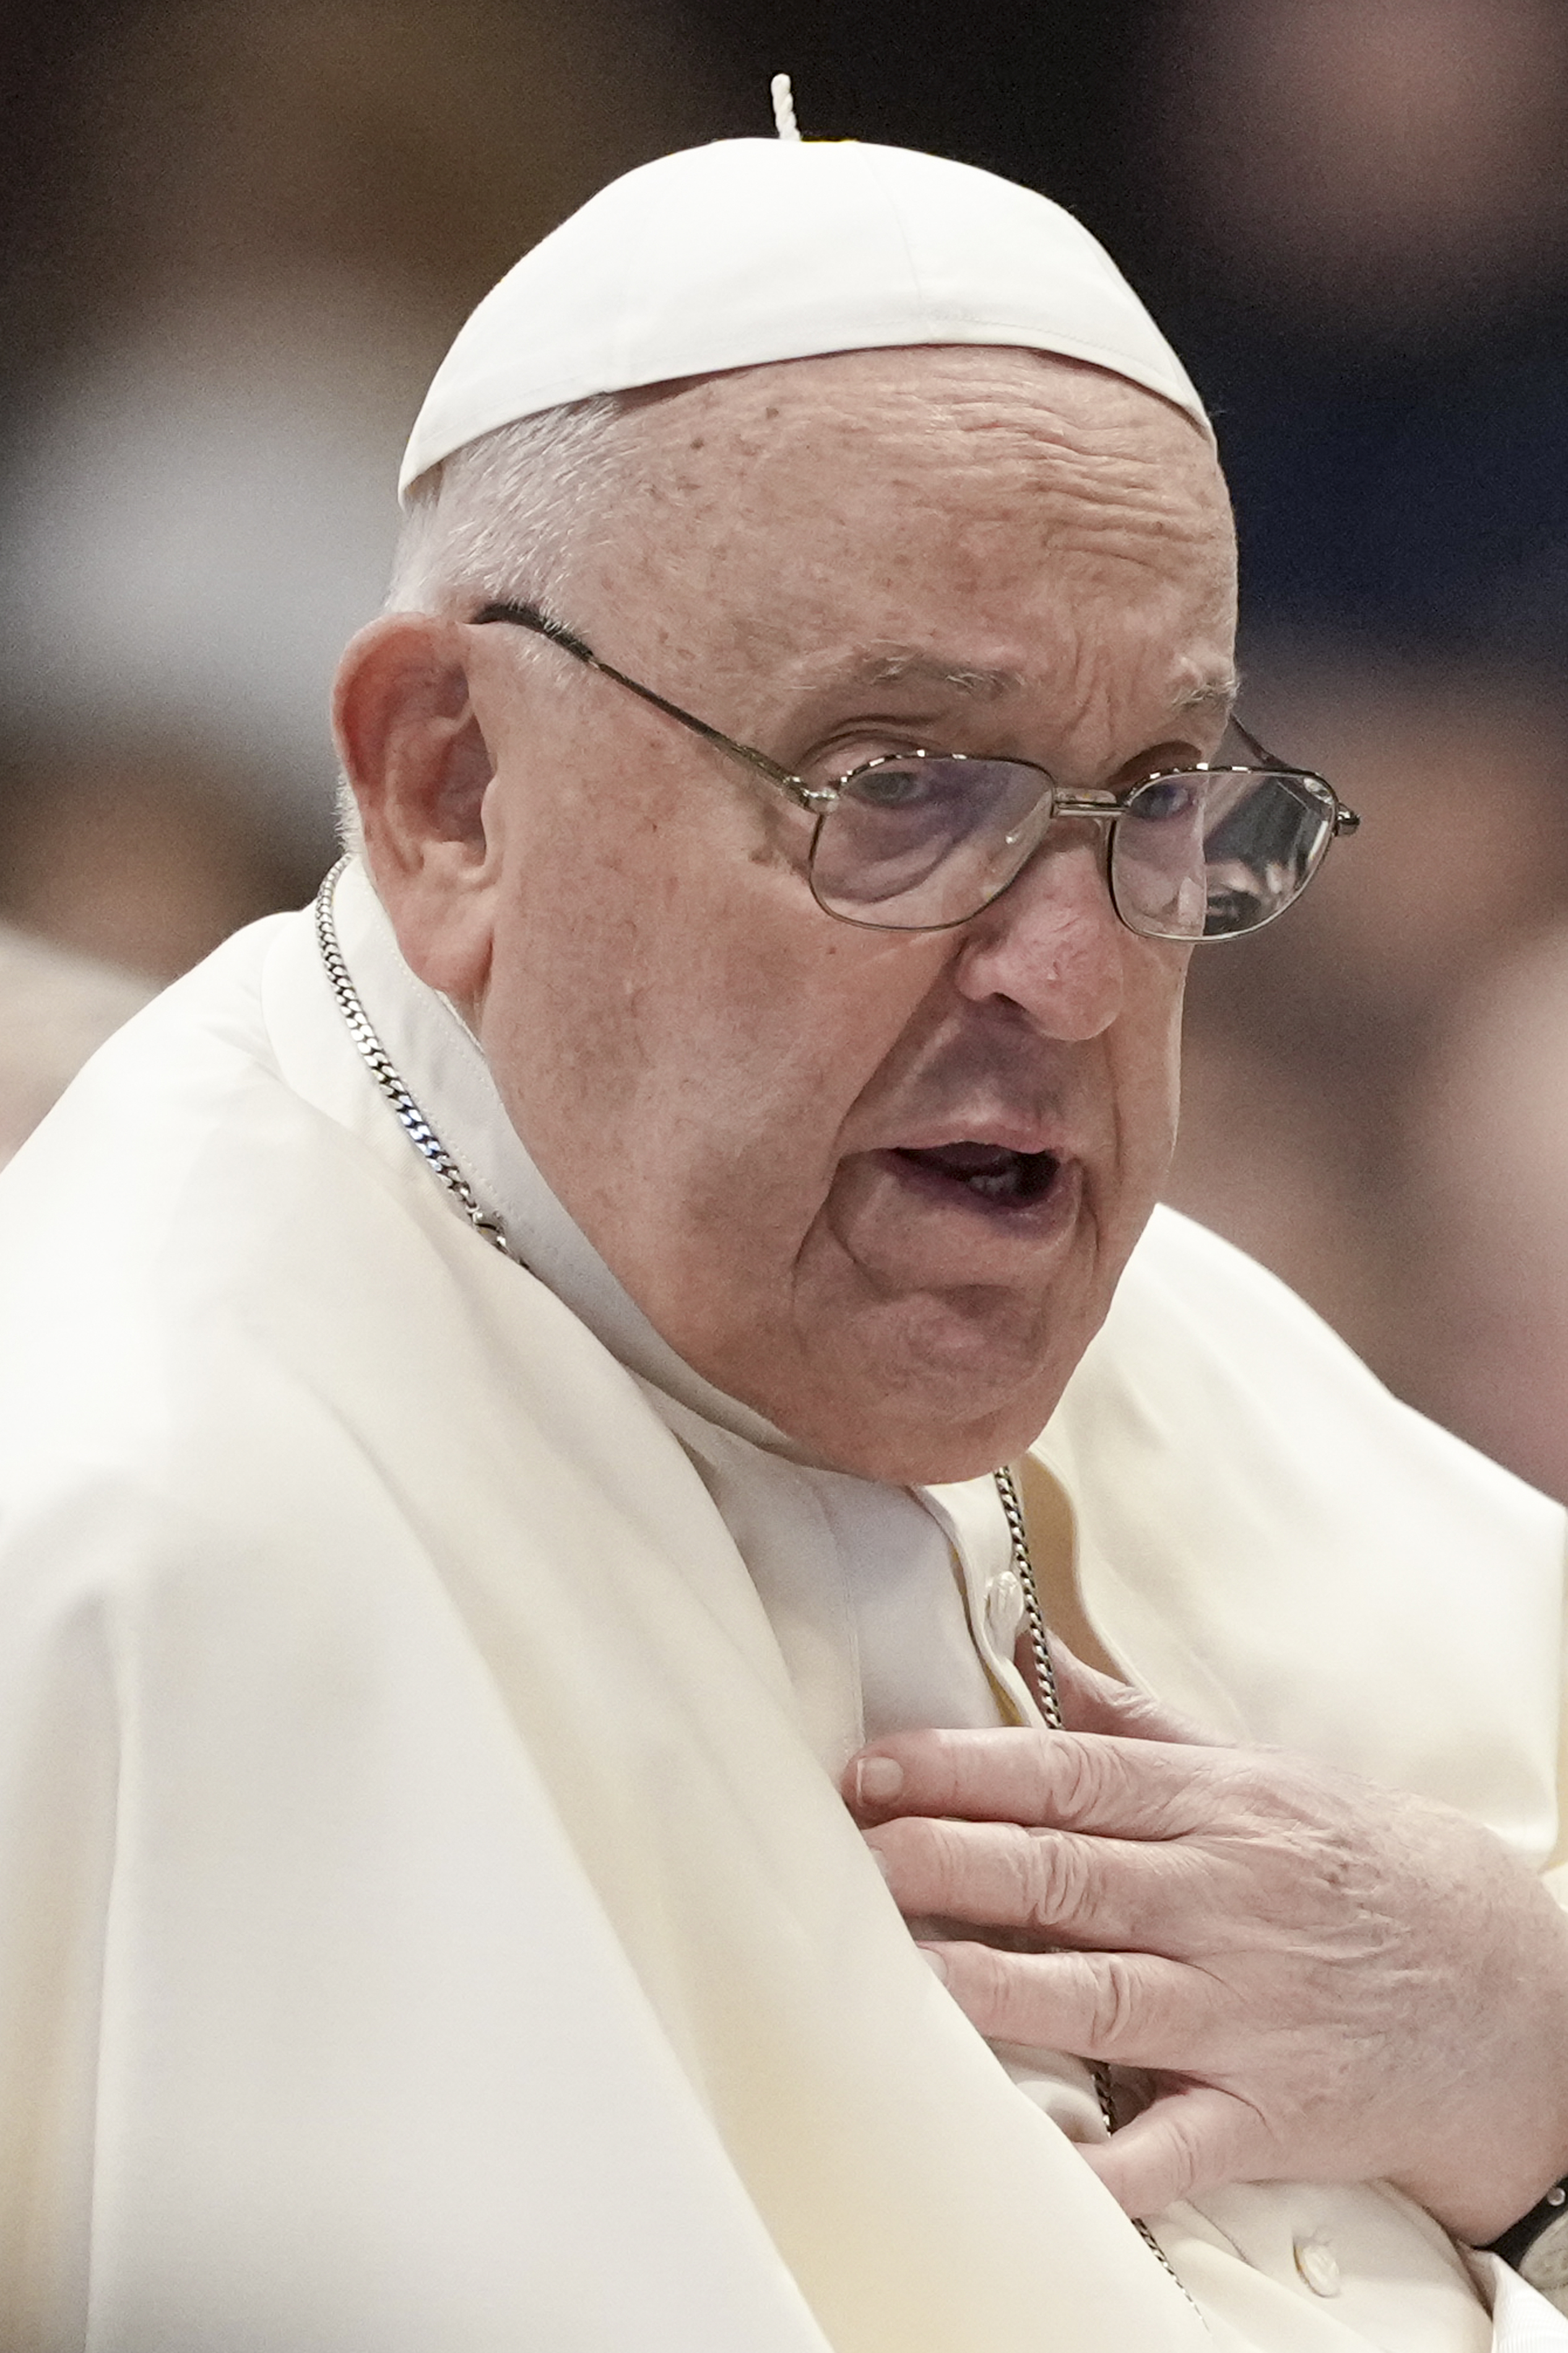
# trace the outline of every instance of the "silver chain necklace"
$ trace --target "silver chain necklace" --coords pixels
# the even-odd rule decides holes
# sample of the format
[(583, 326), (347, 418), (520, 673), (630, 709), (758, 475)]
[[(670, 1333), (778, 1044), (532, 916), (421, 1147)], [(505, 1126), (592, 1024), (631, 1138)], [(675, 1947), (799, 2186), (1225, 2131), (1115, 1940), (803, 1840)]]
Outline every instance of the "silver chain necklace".
[(1013, 1567), (1022, 1588), (1039, 1710), (1048, 1729), (1058, 1731), (1064, 1729), (1047, 1632), (1036, 1581), (1020, 1495), (1011, 1471), (1000, 1467), (993, 1475), (1008, 1528)]
[(337, 935), (333, 910), (336, 883), (350, 861), (346, 857), (340, 859), (324, 878), (314, 902), (315, 929), (324, 969), (353, 1042), (411, 1142), (458, 1202), (472, 1227), (506, 1257), (516, 1259), (500, 1221), (482, 1209), (458, 1163), (444, 1145), (406, 1086), (372, 1024), (349, 974)]
[[(333, 904), (337, 882), (350, 861), (345, 856), (325, 875), (313, 905), (316, 934), (326, 975), (354, 1045), (410, 1141), (458, 1204), (471, 1227), (512, 1263), (521, 1264), (499, 1219), (482, 1208), (461, 1168), (428, 1121), (379, 1038), (348, 971), (336, 931)], [(1045, 1619), (1039, 1599), (1019, 1493), (1011, 1472), (1004, 1467), (992, 1474), (1008, 1527), (1012, 1563), (1023, 1592), (1039, 1709), (1047, 1729), (1064, 1729)], [(1115, 2129), (1114, 2106), (1108, 2068), (1089, 2062), (1098, 2103), (1109, 2129)], [(1139, 2234), (1173, 2278), (1178, 2276), (1145, 2222), (1134, 2221)]]

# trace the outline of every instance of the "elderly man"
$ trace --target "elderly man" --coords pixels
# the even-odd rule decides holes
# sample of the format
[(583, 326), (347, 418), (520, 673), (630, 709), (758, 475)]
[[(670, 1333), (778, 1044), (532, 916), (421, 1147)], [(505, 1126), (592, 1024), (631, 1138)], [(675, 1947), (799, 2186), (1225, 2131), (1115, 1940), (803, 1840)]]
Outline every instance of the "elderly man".
[(1192, 945), (1280, 913), (1351, 818), (1323, 783), (1230, 734), (1233, 542), (1211, 438), (1191, 384), (1097, 247), (1041, 198), (897, 151), (736, 142), (634, 173), (525, 259), (458, 337), (416, 429), (391, 608), (348, 649), (337, 712), (360, 849), (303, 915), (242, 934), (102, 1054), (5, 1180), (0, 1645), (0, 2062), (5, 2083), (0, 2297), (5, 2347), (171, 2353), (1337, 2353), (1568, 2344), (1568, 2327), (1485, 2241), (1544, 2278), (1568, 2149), (1568, 1928), (1538, 1875), (1555, 1848), (1562, 1515), (1395, 1405), (1278, 1285), (1154, 1205), (1174, 1129), (1177, 1011)]

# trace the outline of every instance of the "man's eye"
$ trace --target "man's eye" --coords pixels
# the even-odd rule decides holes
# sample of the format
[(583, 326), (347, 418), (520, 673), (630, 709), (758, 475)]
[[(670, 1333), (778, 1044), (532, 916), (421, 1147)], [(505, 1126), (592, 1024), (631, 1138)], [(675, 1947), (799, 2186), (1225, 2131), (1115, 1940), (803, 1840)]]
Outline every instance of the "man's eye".
[(1153, 821), (1180, 819), (1190, 816), (1199, 804), (1202, 786), (1191, 777), (1174, 776), (1152, 781), (1138, 789), (1133, 805), (1138, 817)]
[(891, 810), (911, 809), (926, 806), (951, 794), (951, 786), (941, 765), (915, 761), (890, 760), (861, 770), (846, 788), (860, 803), (870, 809)]

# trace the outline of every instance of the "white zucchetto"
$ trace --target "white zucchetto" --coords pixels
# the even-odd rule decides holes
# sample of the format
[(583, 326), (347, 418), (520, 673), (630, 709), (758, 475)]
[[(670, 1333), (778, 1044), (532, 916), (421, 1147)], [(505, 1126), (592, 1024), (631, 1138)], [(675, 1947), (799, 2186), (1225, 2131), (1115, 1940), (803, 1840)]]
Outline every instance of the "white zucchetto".
[(873, 144), (736, 139), (676, 153), (635, 169), (603, 190), (529, 252), (476, 307), (437, 373), (405, 452), (400, 492), (450, 453), (497, 427), (594, 395), (834, 352), (944, 343), (1036, 349), (1094, 364), (1163, 396), (1210, 431), (1198, 394), (1172, 349), (1104, 249), (1070, 215), (1044, 196), (967, 164)]

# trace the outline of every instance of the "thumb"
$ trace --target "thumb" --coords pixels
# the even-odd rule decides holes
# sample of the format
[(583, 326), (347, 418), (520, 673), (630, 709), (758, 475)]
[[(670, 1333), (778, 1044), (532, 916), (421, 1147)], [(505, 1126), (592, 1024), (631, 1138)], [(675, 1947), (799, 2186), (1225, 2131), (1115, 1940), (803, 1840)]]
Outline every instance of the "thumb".
[(1050, 1637), (1050, 1651), (1064, 1725), (1068, 1730), (1209, 1747), (1235, 1745), (1130, 1684), (1103, 1673), (1079, 1660), (1053, 1630)]
[(1163, 2094), (1145, 2111), (1102, 2143), (1079, 2144), (1079, 2153), (1127, 2213), (1140, 2220), (1162, 2213), (1175, 2202), (1225, 2181), (1259, 2178), (1256, 2150), (1249, 2147), (1258, 2125), (1254, 2113), (1231, 2094), (1210, 2086), (1194, 2085)]

